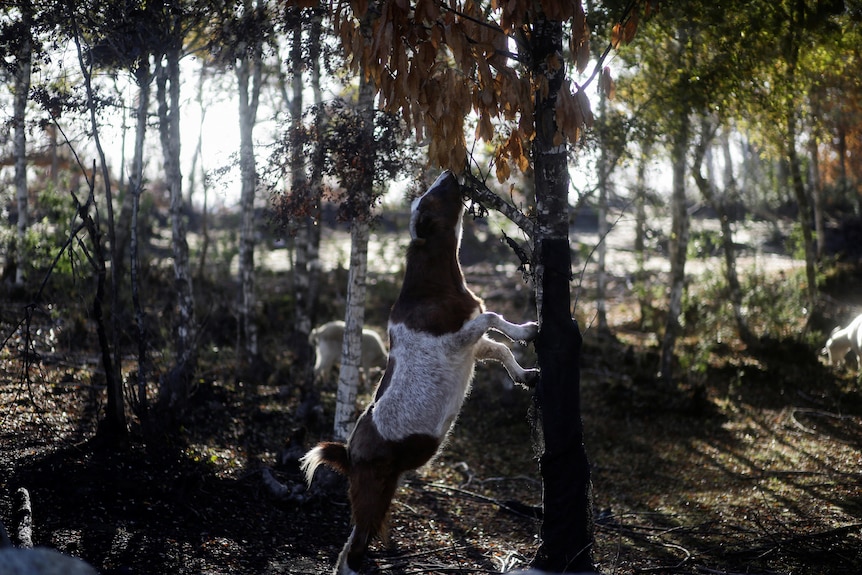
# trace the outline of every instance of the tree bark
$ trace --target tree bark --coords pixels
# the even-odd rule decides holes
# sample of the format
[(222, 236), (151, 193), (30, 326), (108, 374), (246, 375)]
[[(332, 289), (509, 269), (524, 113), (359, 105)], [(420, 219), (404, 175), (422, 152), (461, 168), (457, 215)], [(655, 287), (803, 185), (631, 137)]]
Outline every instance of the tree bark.
[(13, 128), (13, 145), (15, 161), (15, 170), (14, 177), (18, 215), (15, 248), (13, 252), (15, 275), (14, 280), (17, 285), (23, 285), (25, 265), (22, 256), (26, 242), (26, 233), (29, 226), (29, 210), (27, 176), (27, 165), (26, 110), (31, 80), (32, 58), (32, 44), (30, 33), (32, 22), (32, 3), (24, 0), (21, 4), (22, 20), (21, 25), (26, 30), (18, 51), (15, 56), (17, 68), (14, 78)]
[(209, 195), (209, 186), (206, 168), (202, 151), (204, 134), (203, 129), (208, 111), (204, 103), (205, 81), (208, 69), (204, 65), (200, 70), (196, 102), (200, 110), (198, 125), (198, 137), (190, 168), (187, 197), (190, 205), (198, 188), (196, 178), (200, 174), (200, 187), (202, 194), (202, 202), (200, 214), (200, 244), (195, 278), (203, 279), (207, 268), (208, 254), (210, 245), (208, 201)]
[[(312, 319), (309, 314), (310, 302), (315, 296), (311, 289), (309, 266), (309, 234), (313, 223), (304, 215), (296, 228), (293, 268), (294, 310), (294, 326), (290, 344), (295, 354), (294, 373), (302, 394), (304, 403), (317, 403), (317, 391), (314, 386), (313, 375), (314, 354), (308, 340), (312, 329)], [(292, 139), (289, 160), (291, 185), (289, 190), (292, 195), (306, 194), (308, 190), (308, 179), (301, 145), (303, 98), (302, 20), (299, 7), (293, 7), (298, 12), (292, 15), (292, 41), (289, 56), (291, 79), (289, 106)], [(287, 89), (283, 87), (283, 94), (287, 98)]]
[(537, 91), (535, 98), (535, 136), (533, 151), (537, 214), (535, 233), (537, 311), (540, 325), (536, 346), (541, 374), (533, 398), (536, 416), (535, 426), (540, 445), (540, 471), (543, 482), (543, 502), (544, 518), (541, 530), (541, 544), (533, 561), (533, 567), (552, 572), (593, 571), (593, 525), (590, 468), (584, 444), (580, 405), (580, 353), (582, 340), (578, 324), (572, 317), (570, 287), (571, 277), (571, 256), (568, 233), (568, 199), (569, 181), (566, 143), (554, 144), (557, 133), (555, 118), (556, 102), (565, 72), (563, 67), (552, 70), (546, 65), (553, 56), (561, 62), (563, 32), (561, 23), (547, 20), (540, 12), (535, 15), (530, 43), (532, 74), (547, 77), (549, 90), (545, 98)]
[(669, 242), (670, 274), (670, 289), (668, 311), (661, 351), (660, 368), (661, 378), (667, 383), (672, 382), (675, 342), (681, 330), (680, 318), (682, 311), (682, 300), (685, 288), (685, 270), (690, 222), (686, 201), (686, 186), (685, 182), (687, 171), (686, 161), (690, 135), (690, 124), (687, 106), (680, 104), (684, 108), (679, 111), (679, 123), (674, 139), (672, 154), (673, 187), (671, 201), (672, 221)]
[(158, 60), (157, 77), (157, 93), (159, 105), (159, 126), (164, 162), (164, 174), (169, 190), (174, 279), (177, 298), (177, 317), (175, 321), (175, 365), (162, 381), (159, 398), (174, 412), (181, 412), (186, 407), (191, 379), (197, 367), (197, 328), (186, 229), (186, 207), (183, 196), (180, 160), (180, 74), (179, 66), (180, 47), (174, 44), (168, 46), (164, 56), (165, 62)]
[[(785, 145), (785, 156), (790, 173), (791, 184), (798, 209), (799, 222), (802, 229), (805, 256), (807, 285), (806, 294), (809, 321), (816, 304), (817, 298), (816, 275), (816, 253), (812, 231), (812, 220), (810, 203), (805, 188), (800, 161), (796, 146), (798, 134), (796, 101), (788, 98), (785, 111), (786, 132)], [(791, 26), (786, 44), (787, 70), (786, 86), (796, 86), (796, 69), (799, 58), (799, 53), (802, 42), (798, 36), (803, 29), (806, 9), (804, 2), (798, 0), (791, 7)]]
[[(311, 169), (311, 175), (308, 193), (312, 195), (310, 199), (309, 215), (305, 220), (307, 231), (306, 259), (308, 270), (308, 279), (309, 293), (316, 294), (319, 290), (321, 270), (320, 250), (321, 234), (321, 207), (323, 187), (323, 176), (326, 150), (322, 142), (322, 135), (326, 128), (326, 116), (323, 106), (323, 98), (321, 84), (321, 49), (323, 29), (322, 25), (323, 11), (320, 7), (312, 10), (310, 29), (309, 50), (311, 85), (315, 112), (314, 116), (315, 144)], [(309, 297), (306, 304), (306, 315), (310, 318), (312, 326), (317, 320), (317, 308), (318, 298)]]
[[(610, 166), (608, 146), (607, 142), (602, 142), (601, 135), (609, 129), (609, 125), (604, 125), (600, 134), (600, 144), (598, 164), (598, 226), (597, 269), (596, 273), (597, 287), (596, 299), (597, 311), (597, 327), (600, 334), (609, 334), (606, 307), (606, 286), (607, 282), (606, 269), (606, 261), (607, 247), (606, 238), (608, 231), (608, 205)], [(600, 102), (600, 117), (606, 123), (607, 97), (603, 92), (599, 94)]]
[(731, 160), (726, 133), (722, 143), (725, 150), (725, 189), (719, 198), (715, 191), (713, 180), (706, 178), (702, 175), (702, 165), (707, 153), (707, 148), (711, 144), (713, 129), (708, 119), (702, 119), (701, 140), (695, 151), (692, 173), (697, 187), (707, 204), (715, 210), (720, 223), (722, 249), (725, 262), (725, 277), (728, 287), (729, 296), (739, 337), (746, 345), (751, 345), (755, 342), (742, 309), (742, 292), (737, 272), (733, 238), (733, 232), (727, 208), (727, 199), (735, 196), (735, 184), (733, 180)]
[(641, 145), (641, 155), (638, 161), (636, 176), (635, 199), (635, 240), (634, 245), (636, 262), (635, 281), (636, 287), (635, 291), (637, 295), (640, 308), (640, 324), (642, 329), (645, 322), (645, 310), (648, 304), (648, 299), (646, 295), (645, 249), (646, 237), (646, 205), (647, 201), (646, 176), (646, 168), (652, 145), (648, 142)]
[[(257, 177), (254, 150), (253, 132), (257, 114), (262, 75), (261, 46), (259, 39), (249, 39), (240, 49), (241, 53), (236, 68), (239, 92), (240, 150), (241, 195), (240, 200), (240, 211), (241, 223), (239, 249), (239, 280), (240, 287), (238, 311), (238, 326), (236, 351), (238, 368), (240, 372), (249, 367), (258, 359), (258, 338), (255, 317), (256, 304), (254, 262), (255, 234), (255, 221), (254, 204), (257, 187)], [(253, 9), (250, 0), (245, 0), (242, 14), (249, 17)]]
[(139, 273), (140, 269), (139, 254), (139, 225), (140, 202), (143, 189), (143, 168), (144, 148), (149, 108), (151, 74), (148, 61), (142, 60), (136, 73), (136, 79), (139, 89), (139, 99), (137, 111), (135, 140), (132, 167), (129, 182), (130, 186), (129, 194), (132, 199), (130, 230), (130, 275), (132, 298), (137, 330), (138, 361), (136, 399), (135, 406), (138, 417), (142, 419), (147, 416), (148, 409), (147, 384), (149, 365), (147, 350), (146, 319), (140, 296)]
[(809, 134), (808, 145), (808, 150), (810, 161), (810, 182), (812, 193), (814, 222), (814, 226), (816, 237), (816, 254), (817, 262), (821, 260), (824, 254), (825, 242), (825, 227), (823, 205), (823, 194), (819, 162), (819, 143), (817, 135), (813, 132)]
[[(352, 200), (359, 210), (351, 222), (351, 252), (345, 318), (345, 327), (338, 384), (334, 430), (335, 439), (341, 441), (346, 440), (353, 428), (356, 417), (355, 403), (360, 376), (359, 370), (361, 359), (361, 334), (364, 322), (366, 295), (367, 257), (370, 212), (373, 194), (372, 189), (373, 184), (374, 154), (363, 154), (361, 161), (366, 163), (361, 172), (361, 181), (355, 182), (355, 196)], [(375, 89), (371, 81), (361, 74), (357, 107), (362, 122), (361, 137), (367, 146), (374, 146), (374, 101)]]
[(787, 135), (786, 146), (786, 157), (790, 168), (791, 183), (798, 208), (798, 217), (802, 231), (805, 257), (807, 285), (806, 296), (809, 314), (814, 308), (817, 299), (816, 276), (816, 261), (814, 241), (812, 230), (811, 208), (808, 196), (806, 192), (798, 153), (796, 149), (797, 127), (795, 111), (792, 107), (788, 108), (786, 122)]
[[(90, 181), (89, 198), (83, 207), (79, 207), (79, 216), (86, 224), (92, 241), (97, 280), (97, 287), (93, 302), (93, 315), (97, 325), (97, 331), (106, 378), (106, 396), (105, 418), (100, 421), (97, 434), (100, 439), (116, 445), (124, 444), (128, 432), (125, 411), (122, 381), (119, 336), (119, 282), (117, 266), (112, 264), (117, 260), (111, 177), (101, 141), (96, 114), (96, 102), (91, 82), (92, 74), (91, 63), (87, 63), (84, 57), (76, 21), (71, 17), (79, 65), (83, 76), (93, 138), (100, 161), (100, 167), (104, 183), (108, 238), (107, 254), (102, 242), (102, 226), (98, 210), (95, 206), (95, 182), (96, 178), (95, 161), (93, 168), (93, 176)], [(111, 261), (111, 324), (110, 337), (103, 318), (103, 307), (107, 274), (106, 261)], [(91, 217), (89, 209), (91, 202), (94, 206)]]

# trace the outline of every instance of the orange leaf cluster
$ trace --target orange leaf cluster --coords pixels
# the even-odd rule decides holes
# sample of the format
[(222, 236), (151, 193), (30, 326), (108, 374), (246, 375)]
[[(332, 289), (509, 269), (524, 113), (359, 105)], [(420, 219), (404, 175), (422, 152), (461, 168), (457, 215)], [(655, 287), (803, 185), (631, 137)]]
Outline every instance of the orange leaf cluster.
[(611, 43), (614, 49), (618, 49), (621, 44), (629, 44), (633, 39), (636, 33), (639, 23), (639, 11), (636, 9), (630, 12), (628, 16), (623, 22), (619, 22), (615, 24), (612, 30)]
[[(381, 106), (388, 111), (399, 114), (421, 141), (428, 141), (430, 161), (457, 171), (463, 169), (467, 152), (464, 132), (465, 120), (473, 111), (478, 116), (475, 136), (487, 142), (495, 140), (495, 119), (518, 123), (495, 155), (499, 177), (512, 162), (524, 170), (529, 168), (528, 143), (533, 137), (533, 100), (547, 91), (547, 80), (517, 73), (508, 59), (510, 35), (524, 25), (529, 3), (522, 0), (493, 0), (492, 9), (496, 11), (499, 24), (487, 17), (480, 2), (472, 0), (416, 0), (413, 6), (406, 0), (385, 0), (375, 5), (379, 10), (365, 27), (360, 24), (368, 8), (368, 0), (352, 0), (350, 12), (340, 4), (336, 14), (336, 25), (352, 66), (363, 71), (379, 90)], [(589, 56), (589, 33), (580, 0), (541, 0), (542, 8), (550, 19), (572, 21), (572, 46), (580, 68), (585, 67)], [(568, 132), (573, 132), (572, 122), (588, 117), (570, 104), (563, 114)], [(567, 100), (576, 98), (568, 93)]]
[(511, 173), (510, 163), (514, 162), (522, 172), (527, 172), (530, 165), (528, 152), (527, 154), (530, 137), (519, 129), (514, 129), (502, 145), (497, 148), (494, 159), (495, 173), (500, 183), (505, 182), (509, 177)]
[(593, 116), (589, 100), (584, 91), (575, 84), (576, 91), (572, 92), (572, 83), (566, 78), (558, 95), (555, 118), (558, 131), (558, 137), (557, 146), (562, 142), (562, 136), (573, 142), (578, 140), (584, 127), (593, 127)]

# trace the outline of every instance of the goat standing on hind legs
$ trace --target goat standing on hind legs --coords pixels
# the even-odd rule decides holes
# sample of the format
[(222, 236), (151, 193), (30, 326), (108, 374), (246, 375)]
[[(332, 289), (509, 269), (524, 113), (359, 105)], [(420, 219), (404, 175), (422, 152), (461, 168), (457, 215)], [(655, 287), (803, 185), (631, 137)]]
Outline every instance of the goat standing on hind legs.
[(390, 353), (386, 369), (370, 404), (359, 418), (346, 444), (325, 442), (310, 450), (301, 460), (309, 485), (317, 467), (324, 463), (348, 477), (353, 528), (334, 570), (337, 575), (352, 575), (358, 572), (372, 537), (385, 534), (387, 516), (400, 476), (427, 463), (437, 452), (456, 418), (467, 394), (477, 360), (501, 361), (514, 381), (527, 385), (533, 384), (539, 370), (521, 368), (507, 346), (485, 336), (489, 329), (497, 330), (514, 341), (527, 341), (536, 338), (538, 326), (535, 322), (512, 324), (498, 314), (484, 311), (484, 303), (467, 288), (458, 258), (464, 209), (460, 187), (455, 177), (449, 171), (442, 173), (427, 192), (412, 203), (410, 226), (411, 237), (402, 289), (390, 313), (389, 326)]

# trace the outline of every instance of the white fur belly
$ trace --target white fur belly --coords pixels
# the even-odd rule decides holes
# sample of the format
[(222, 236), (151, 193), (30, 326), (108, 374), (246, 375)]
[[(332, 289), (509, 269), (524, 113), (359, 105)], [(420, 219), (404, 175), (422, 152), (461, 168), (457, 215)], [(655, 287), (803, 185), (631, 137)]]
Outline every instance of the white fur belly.
[(473, 375), (475, 361), (472, 346), (465, 348), (455, 345), (454, 334), (435, 336), (422, 332), (414, 332), (402, 324), (394, 324), (389, 326), (395, 344), (390, 354), (395, 366), (389, 385), (375, 404), (373, 418), (379, 433), (387, 440), (398, 440), (413, 434), (423, 434), (442, 439), (448, 431), (460, 411)]

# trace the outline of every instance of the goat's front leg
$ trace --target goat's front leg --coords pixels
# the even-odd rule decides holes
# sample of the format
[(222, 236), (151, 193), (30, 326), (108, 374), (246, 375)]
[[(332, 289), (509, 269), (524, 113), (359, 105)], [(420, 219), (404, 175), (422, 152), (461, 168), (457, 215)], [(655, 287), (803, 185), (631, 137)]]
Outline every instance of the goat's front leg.
[(464, 324), (457, 334), (459, 345), (475, 345), (479, 340), (490, 328), (502, 333), (514, 341), (531, 341), (538, 335), (538, 325), (535, 321), (522, 324), (511, 323), (495, 312), (485, 312)]
[(509, 375), (516, 383), (520, 383), (529, 388), (533, 387), (539, 374), (539, 370), (534, 368), (524, 369), (517, 361), (512, 352), (505, 344), (494, 341), (487, 337), (482, 337), (477, 344), (475, 350), (475, 356), (477, 360), (493, 360), (502, 363)]

